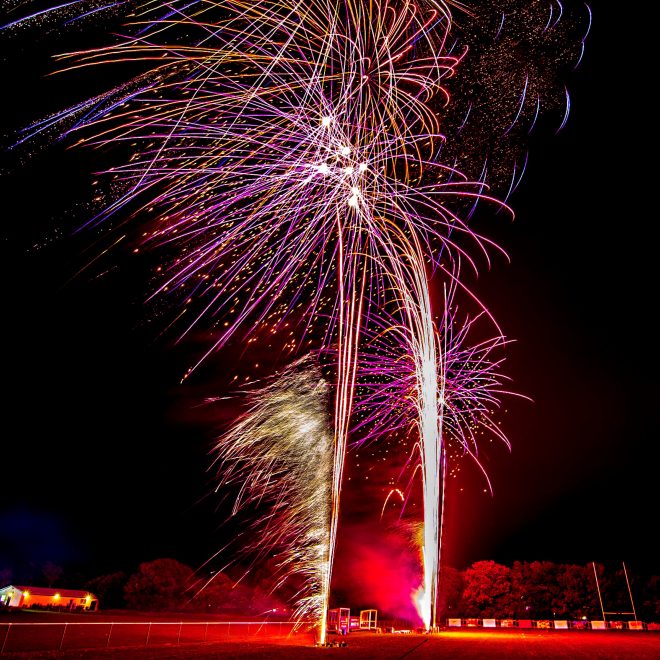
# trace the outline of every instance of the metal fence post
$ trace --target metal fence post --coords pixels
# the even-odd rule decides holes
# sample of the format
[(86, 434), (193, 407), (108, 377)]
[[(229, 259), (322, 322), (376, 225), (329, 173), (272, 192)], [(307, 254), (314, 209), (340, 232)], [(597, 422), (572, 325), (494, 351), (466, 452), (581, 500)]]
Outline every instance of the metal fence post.
[(209, 624), (210, 623), (206, 622), (205, 629), (204, 643), (207, 643), (208, 631)]
[(152, 622), (149, 622), (147, 632), (145, 643), (145, 646), (148, 646), (149, 639)]
[(8, 623), (8, 625), (5, 637), (3, 641), (2, 647), (0, 649), (0, 654), (4, 653), (4, 651), (7, 641), (9, 637), (12, 626), (12, 623)]
[(110, 628), (106, 645), (106, 647), (109, 647), (110, 643), (110, 640), (112, 633), (114, 625), (114, 622), (111, 622), (110, 627)]
[(177, 645), (180, 644), (180, 640), (182, 628), (182, 622), (180, 622), (180, 623), (177, 640)]
[(64, 624), (64, 626), (63, 633), (60, 641), (59, 650), (61, 651), (63, 647), (63, 644), (68, 625), (68, 622)]

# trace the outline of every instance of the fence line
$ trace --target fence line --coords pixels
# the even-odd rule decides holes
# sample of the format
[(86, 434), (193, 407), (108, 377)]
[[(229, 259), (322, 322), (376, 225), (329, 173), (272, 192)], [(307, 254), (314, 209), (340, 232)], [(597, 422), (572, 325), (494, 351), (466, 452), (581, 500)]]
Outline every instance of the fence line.
[(77, 622), (0, 622), (0, 655), (11, 652), (106, 648), (122, 646), (155, 646), (160, 644), (203, 643), (226, 640), (232, 637), (280, 637), (289, 635), (296, 630), (296, 622), (290, 621), (153, 621), (99, 621)]

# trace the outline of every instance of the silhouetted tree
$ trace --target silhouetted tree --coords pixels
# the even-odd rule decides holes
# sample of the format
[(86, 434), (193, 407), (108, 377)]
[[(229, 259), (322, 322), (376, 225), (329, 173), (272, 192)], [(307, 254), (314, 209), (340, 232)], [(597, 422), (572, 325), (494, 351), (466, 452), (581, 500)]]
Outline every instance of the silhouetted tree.
[(477, 617), (500, 617), (508, 602), (511, 590), (511, 569), (491, 561), (481, 561), (473, 563), (464, 573), (463, 578), (464, 586), (461, 600), (460, 609), (464, 616)]
[(515, 562), (512, 571), (512, 582), (519, 602), (515, 608), (513, 615), (522, 618), (550, 619), (556, 616), (556, 610), (560, 596), (560, 589), (558, 581), (558, 565), (547, 561), (536, 561), (532, 562)]
[(274, 610), (284, 613), (285, 604), (279, 599), (255, 585), (241, 581), (237, 582), (225, 573), (216, 573), (210, 582), (201, 582), (190, 588), (187, 608), (199, 611), (206, 611), (218, 613), (247, 614), (259, 615), (272, 614)]
[[(612, 620), (621, 619), (625, 620), (631, 618), (632, 604), (625, 573), (621, 564), (608, 564), (606, 567), (596, 563), (598, 572), (604, 607), (605, 611), (612, 613), (607, 617)], [(638, 586), (635, 574), (628, 574), (628, 579), (630, 582), (630, 588), (633, 593), (638, 590)], [(619, 615), (616, 613), (628, 613)]]
[(524, 570), (523, 562), (515, 561), (512, 566), (510, 575), (511, 581), (511, 590), (506, 605), (506, 614), (507, 618), (525, 619), (530, 617), (530, 608), (529, 599), (526, 582), (526, 574)]
[[(481, 561), (474, 564), (462, 573), (448, 571), (440, 589), (441, 616), (532, 619), (598, 619), (602, 617), (593, 564), (582, 566), (541, 561), (529, 562), (515, 561), (511, 569), (491, 561)], [(623, 568), (606, 570), (602, 564), (595, 564), (606, 612), (626, 612), (632, 609)], [(637, 617), (647, 621), (660, 620), (660, 576), (652, 577), (643, 587), (629, 574), (631, 587), (637, 608)], [(449, 609), (462, 579), (463, 588), (458, 605)], [(621, 614), (623, 620), (631, 617)]]
[(116, 572), (110, 574), (99, 576), (90, 580), (85, 583), (85, 588), (94, 594), (99, 598), (100, 607), (107, 609), (120, 608), (125, 605), (124, 594), (124, 588), (127, 582), (128, 577), (126, 573), (122, 572)]
[(128, 606), (133, 609), (150, 610), (169, 610), (178, 609), (184, 606), (189, 597), (184, 595), (193, 572), (191, 568), (173, 559), (164, 558), (140, 564), (138, 572), (130, 577), (124, 588), (124, 595)]
[(196, 610), (218, 612), (224, 612), (229, 610), (234, 606), (235, 602), (233, 590), (234, 582), (229, 576), (222, 572), (217, 572), (213, 577), (213, 579), (204, 586), (203, 582), (191, 587), (189, 597), (188, 608)]
[(556, 574), (559, 590), (554, 596), (552, 603), (552, 609), (556, 614), (556, 618), (576, 620), (585, 617), (592, 619), (598, 615), (600, 611), (592, 565), (583, 566), (571, 565), (558, 565)]
[(267, 598), (281, 604), (294, 602), (298, 597), (300, 591), (303, 587), (304, 577), (295, 572), (288, 575), (283, 575), (280, 558), (276, 556), (264, 558), (251, 567), (249, 573), (249, 582), (258, 592), (265, 594)]
[(644, 620), (649, 621), (660, 622), (660, 576), (651, 576), (644, 586), (642, 601), (642, 608), (641, 613)]
[(42, 567), (41, 571), (44, 578), (48, 587), (53, 587), (61, 578), (64, 572), (62, 567), (56, 564), (51, 561), (46, 561)]
[(440, 617), (449, 618), (457, 615), (463, 587), (463, 580), (462, 573), (455, 568), (443, 566), (440, 571), (438, 594), (438, 609)]

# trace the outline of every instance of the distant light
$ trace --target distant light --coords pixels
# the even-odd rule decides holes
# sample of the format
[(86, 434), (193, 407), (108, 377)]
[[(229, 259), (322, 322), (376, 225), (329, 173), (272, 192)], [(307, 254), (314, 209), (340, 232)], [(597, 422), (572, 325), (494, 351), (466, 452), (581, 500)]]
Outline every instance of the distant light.
[(348, 156), (351, 152), (351, 151), (350, 147), (346, 146), (343, 146), (340, 151), (341, 155), (346, 156)]
[(354, 169), (352, 166), (347, 166), (344, 171), (345, 171), (346, 174), (349, 175), (353, 173)]
[(58, 600), (59, 600), (61, 596), (60, 593), (56, 593), (55, 595), (54, 593), (53, 599)]
[(330, 170), (327, 164), (324, 163), (317, 167), (318, 172), (322, 173), (323, 174), (328, 174)]
[(26, 599), (30, 597), (30, 593), (29, 591), (25, 591), (24, 594), (24, 598), (26, 598)]
[(349, 198), (348, 202), (349, 206), (356, 208), (358, 207), (358, 199), (357, 195), (354, 194), (353, 196)]
[(361, 163), (359, 166), (359, 171), (361, 172), (365, 172), (368, 168), (368, 167), (365, 163)]
[(325, 127), (329, 127), (332, 122), (332, 117), (328, 116), (324, 116), (321, 121), (322, 126)]

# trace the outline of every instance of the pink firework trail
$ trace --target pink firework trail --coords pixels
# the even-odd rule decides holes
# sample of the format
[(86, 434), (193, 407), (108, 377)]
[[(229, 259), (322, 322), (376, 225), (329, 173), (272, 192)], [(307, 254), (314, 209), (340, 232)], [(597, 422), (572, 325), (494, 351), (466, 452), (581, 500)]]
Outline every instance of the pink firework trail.
[[(472, 319), (466, 318), (460, 326), (452, 301), (456, 286), (447, 289), (441, 325), (437, 330), (432, 323), (426, 281), (420, 279), (417, 291), (412, 286), (407, 296), (401, 289), (396, 303), (405, 313), (372, 320), (371, 332), (361, 356), (358, 382), (361, 394), (357, 404), (361, 420), (356, 429), (366, 442), (401, 431), (418, 437), (417, 443), (424, 504), (423, 553), (424, 583), (415, 597), (418, 610), (427, 629), (436, 628), (436, 602), (442, 528), (442, 509), (448, 445), (456, 447), (473, 458), (481, 468), (478, 458), (477, 431), (484, 428), (508, 445), (508, 441), (491, 417), (501, 396), (510, 393), (502, 387), (505, 379), (498, 370), (503, 360), (492, 357), (507, 343), (500, 334), (469, 346), (471, 331), (485, 312)], [(396, 324), (395, 316), (407, 317), (408, 323)]]

